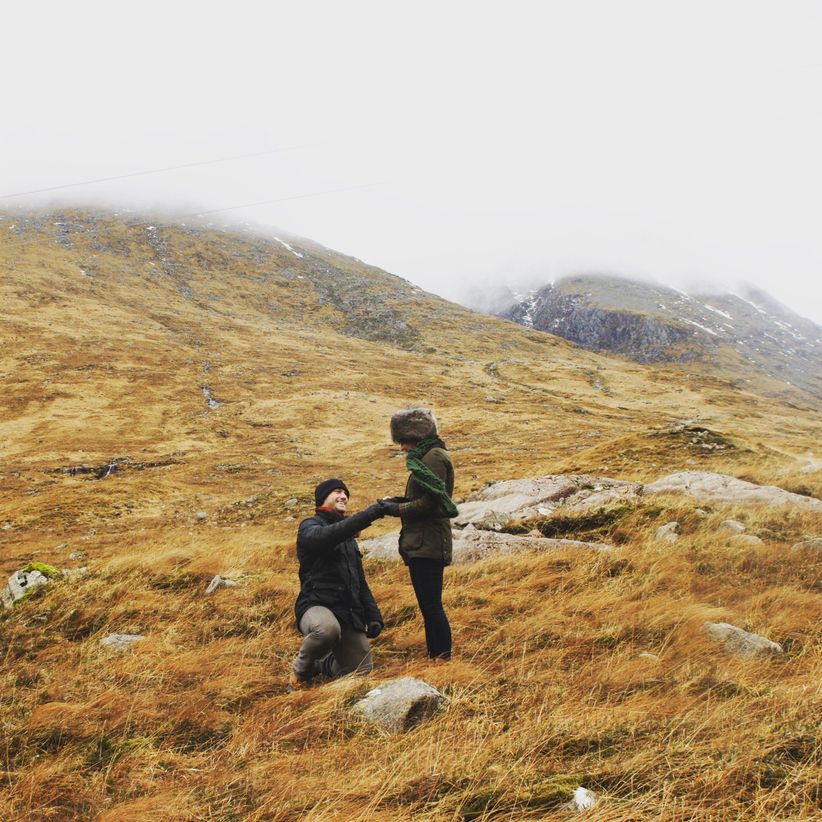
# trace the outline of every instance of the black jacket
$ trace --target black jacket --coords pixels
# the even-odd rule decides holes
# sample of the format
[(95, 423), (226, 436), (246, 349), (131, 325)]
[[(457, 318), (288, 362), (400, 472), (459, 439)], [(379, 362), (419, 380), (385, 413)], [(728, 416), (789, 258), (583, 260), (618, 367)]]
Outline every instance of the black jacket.
[(355, 537), (357, 533), (371, 524), (372, 518), (364, 511), (341, 519), (332, 512), (317, 511), (316, 515), (301, 522), (297, 537), (297, 550), (301, 590), (295, 605), (295, 612), (298, 625), (307, 608), (318, 605), (329, 608), (339, 620), (358, 630), (364, 630), (364, 626), (371, 622), (384, 622), (365, 578), (359, 549)]

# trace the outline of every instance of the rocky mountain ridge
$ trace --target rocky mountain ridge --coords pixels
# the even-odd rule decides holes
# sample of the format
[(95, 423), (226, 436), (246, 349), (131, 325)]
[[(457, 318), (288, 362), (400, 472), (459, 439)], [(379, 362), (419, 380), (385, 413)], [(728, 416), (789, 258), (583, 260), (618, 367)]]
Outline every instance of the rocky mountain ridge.
[(564, 279), (528, 293), (514, 295), (514, 304), (498, 314), (525, 326), (558, 335), (588, 350), (621, 354), (641, 363), (665, 362), (726, 361), (726, 370), (755, 371), (807, 391), (815, 396), (822, 396), (822, 327), (797, 315), (760, 290), (749, 289), (742, 294), (689, 294), (666, 286), (602, 276), (580, 276)]

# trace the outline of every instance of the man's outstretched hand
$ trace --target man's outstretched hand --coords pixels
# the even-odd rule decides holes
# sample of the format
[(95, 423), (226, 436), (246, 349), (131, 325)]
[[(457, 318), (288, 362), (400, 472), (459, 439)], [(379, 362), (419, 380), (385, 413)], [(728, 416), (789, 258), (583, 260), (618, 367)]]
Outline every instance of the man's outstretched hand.
[(383, 506), (384, 511), (384, 515), (398, 517), (401, 515), (400, 510), (400, 504), (394, 500), (388, 499), (382, 499), (379, 504)]
[(385, 516), (387, 512), (382, 502), (378, 500), (378, 502), (373, 503), (363, 510), (364, 512), (372, 522)]

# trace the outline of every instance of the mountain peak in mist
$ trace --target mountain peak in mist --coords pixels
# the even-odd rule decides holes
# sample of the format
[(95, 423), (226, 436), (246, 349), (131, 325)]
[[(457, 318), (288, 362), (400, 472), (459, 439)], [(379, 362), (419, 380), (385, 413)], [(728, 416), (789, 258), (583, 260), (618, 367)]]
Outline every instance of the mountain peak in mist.
[(796, 314), (759, 288), (740, 288), (741, 293), (690, 294), (668, 286), (605, 275), (572, 276), (523, 294), (514, 294), (511, 304), (495, 313), (522, 325), (554, 334), (592, 351), (618, 353), (642, 363), (666, 361), (683, 362), (706, 359), (718, 364), (726, 359), (729, 368), (741, 366), (822, 396), (822, 327)]

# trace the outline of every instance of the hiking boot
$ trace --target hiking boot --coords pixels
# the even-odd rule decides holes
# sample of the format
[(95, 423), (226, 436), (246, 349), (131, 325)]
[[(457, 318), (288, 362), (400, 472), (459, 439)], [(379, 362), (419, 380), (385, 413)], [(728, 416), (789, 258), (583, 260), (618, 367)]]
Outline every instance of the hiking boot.
[(290, 693), (303, 691), (311, 687), (312, 683), (312, 679), (301, 679), (292, 669), (289, 674), (287, 689)]

